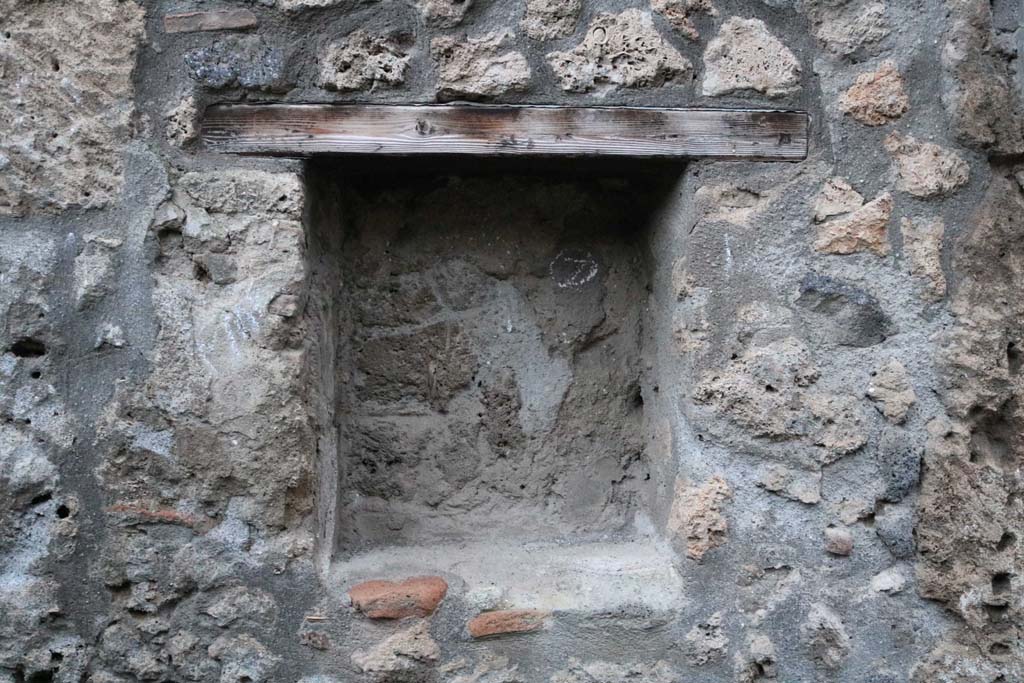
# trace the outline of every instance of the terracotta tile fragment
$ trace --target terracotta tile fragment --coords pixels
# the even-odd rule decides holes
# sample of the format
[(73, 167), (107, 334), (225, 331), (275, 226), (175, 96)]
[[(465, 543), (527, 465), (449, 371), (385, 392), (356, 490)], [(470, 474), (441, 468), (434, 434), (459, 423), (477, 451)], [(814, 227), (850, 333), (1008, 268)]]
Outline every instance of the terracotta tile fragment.
[(448, 586), (444, 579), (436, 576), (424, 576), (411, 578), (400, 582), (374, 580), (361, 583), (349, 589), (348, 593), (354, 607), (367, 616), (376, 619), (400, 619), (413, 616), (422, 617), (430, 615), (445, 596)]
[(504, 634), (532, 632), (542, 629), (549, 612), (537, 610), (498, 610), (481, 613), (469, 621), (467, 627), (471, 636), (475, 638), (482, 638)]

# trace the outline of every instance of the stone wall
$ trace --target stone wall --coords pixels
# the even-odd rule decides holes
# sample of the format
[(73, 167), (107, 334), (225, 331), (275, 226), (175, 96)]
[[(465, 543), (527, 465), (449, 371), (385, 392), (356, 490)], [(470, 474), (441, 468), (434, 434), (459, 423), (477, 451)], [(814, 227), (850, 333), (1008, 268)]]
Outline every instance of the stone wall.
[[(0, 682), (244, 681), (514, 683), (833, 681), (987, 683), (1024, 680), (1021, 348), (1024, 343), (1024, 69), (1024, 10), (1011, 0), (261, 0), (250, 2), (0, 0)], [(512, 548), (493, 519), (473, 533), (490, 544), (412, 566), (338, 557), (338, 530), (351, 523), (353, 439), (345, 421), (366, 407), (367, 347), (386, 387), (418, 353), (432, 367), (420, 398), (435, 412), (440, 390), (465, 403), (444, 420), (468, 425), (472, 402), (494, 406), (498, 450), (523, 429), (524, 384), (493, 370), (488, 388), (435, 377), (460, 371), (424, 342), (414, 349), (361, 344), (368, 331), (415, 311), (417, 300), (398, 272), (360, 282), (349, 237), (362, 218), (414, 232), (436, 220), (473, 237), (472, 226), (407, 206), (430, 196), (421, 184), (456, 188), (455, 206), (478, 207), (482, 235), (523, 226), (538, 233), (521, 245), (545, 256), (576, 206), (597, 237), (616, 208), (631, 239), (608, 253), (621, 266), (623, 305), (586, 331), (639, 319), (639, 332), (581, 339), (569, 366), (585, 375), (625, 368), (605, 406), (596, 394), (554, 421), (568, 470), (541, 458), (554, 481), (580, 463), (604, 477), (605, 453), (563, 445), (595, 423), (610, 454), (640, 449), (626, 469), (631, 501), (611, 504), (599, 546), (575, 534)], [(428, 102), (465, 101), (573, 104), (804, 108), (814, 118), (810, 157), (797, 164), (701, 162), (644, 167), (489, 169), (437, 165), (371, 212), (364, 203), (390, 169), (370, 165), (352, 182), (326, 165), (215, 156), (196, 141), (198, 116), (211, 102)], [(448, 467), (444, 452), (500, 457), (484, 431), (476, 450), (435, 442), (384, 458), (397, 464), (395, 479), (376, 471), (359, 484), (393, 502), (417, 486), (438, 490), (412, 455)], [(520, 280), (542, 289), (559, 276), (539, 257), (511, 273), (484, 269), (487, 287), (458, 280), (466, 296)], [(544, 508), (507, 523), (564, 528), (566, 502), (594, 500), (582, 485), (573, 493), (547, 488)], [(594, 301), (573, 307), (548, 292), (531, 303), (556, 331), (571, 311), (585, 328), (600, 317)], [(641, 347), (615, 364), (580, 360), (586, 348)], [(637, 212), (620, 197), (638, 183), (658, 195)], [(554, 363), (558, 352), (541, 342), (530, 363)], [(479, 480), (483, 486), (538, 483), (530, 476)], [(389, 402), (419, 395), (413, 371), (409, 382)], [(442, 299), (442, 318), (460, 319), (458, 306)], [(444, 512), (443, 501), (413, 496), (418, 505)], [(552, 199), (544, 173), (568, 188)], [(528, 187), (510, 200), (511, 181)]]

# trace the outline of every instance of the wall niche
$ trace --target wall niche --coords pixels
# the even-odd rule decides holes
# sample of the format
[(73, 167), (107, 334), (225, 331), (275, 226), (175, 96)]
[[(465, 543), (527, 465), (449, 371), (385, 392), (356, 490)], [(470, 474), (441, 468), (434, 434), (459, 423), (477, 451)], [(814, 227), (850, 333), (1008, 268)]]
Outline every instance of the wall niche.
[[(321, 435), (319, 503), (321, 556), (325, 569), (344, 584), (361, 575), (439, 573), (473, 584), (493, 584), (519, 607), (589, 607), (600, 582), (616, 576), (619, 601), (673, 602), (680, 589), (669, 548), (651, 529), (662, 528), (675, 472), (670, 456), (651, 448), (659, 410), (651, 273), (659, 266), (649, 236), (672, 179), (626, 167), (562, 162), (402, 162), (403, 169), (323, 160), (310, 163), (309, 261), (316, 302), (310, 307), (316, 343), (315, 402)], [(560, 589), (547, 585), (552, 576), (561, 577)]]

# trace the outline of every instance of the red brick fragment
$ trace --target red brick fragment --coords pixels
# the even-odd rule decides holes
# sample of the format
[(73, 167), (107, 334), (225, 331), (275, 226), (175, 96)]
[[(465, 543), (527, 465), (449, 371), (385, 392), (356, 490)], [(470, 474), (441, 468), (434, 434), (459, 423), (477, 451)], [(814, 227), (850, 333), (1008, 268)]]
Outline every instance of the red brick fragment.
[(164, 32), (169, 33), (183, 33), (204, 31), (237, 30), (253, 28), (258, 25), (258, 19), (252, 12), (246, 9), (230, 9), (213, 11), (199, 11), (164, 15)]
[(480, 613), (468, 622), (468, 632), (475, 638), (482, 638), (504, 634), (532, 632), (542, 629), (549, 614), (545, 611), (535, 610), (498, 610)]
[(200, 527), (207, 523), (205, 519), (184, 513), (170, 507), (153, 507), (145, 504), (125, 503), (118, 503), (104, 508), (106, 513), (122, 514), (143, 522), (160, 522), (191, 527)]
[(436, 576), (413, 577), (401, 582), (378, 580), (367, 581), (350, 588), (348, 593), (353, 605), (366, 616), (376, 619), (400, 619), (413, 616), (422, 617), (430, 615), (445, 596), (448, 586), (442, 578)]

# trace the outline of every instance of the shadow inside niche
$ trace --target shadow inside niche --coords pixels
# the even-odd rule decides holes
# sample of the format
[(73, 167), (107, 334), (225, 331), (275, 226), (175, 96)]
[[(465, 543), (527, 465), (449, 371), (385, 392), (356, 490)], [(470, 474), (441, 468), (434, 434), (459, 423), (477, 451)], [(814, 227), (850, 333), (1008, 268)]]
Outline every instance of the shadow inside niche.
[(491, 580), (516, 563), (533, 576), (540, 561), (552, 572), (577, 571), (580, 557), (605, 566), (646, 567), (635, 583), (643, 601), (665, 602), (678, 590), (650, 580), (652, 571), (672, 581), (671, 553), (644, 531), (667, 511), (675, 465), (652, 456), (652, 388), (657, 385), (656, 341), (650, 331), (652, 272), (659, 258), (648, 241), (652, 225), (684, 169), (678, 164), (449, 158), (394, 160), (316, 160), (306, 168), (311, 210), (307, 220), (316, 410), (320, 427), (320, 539), (326, 555), (345, 567), (345, 577), (378, 571), (381, 565), (444, 573), (457, 564), (461, 575)]

